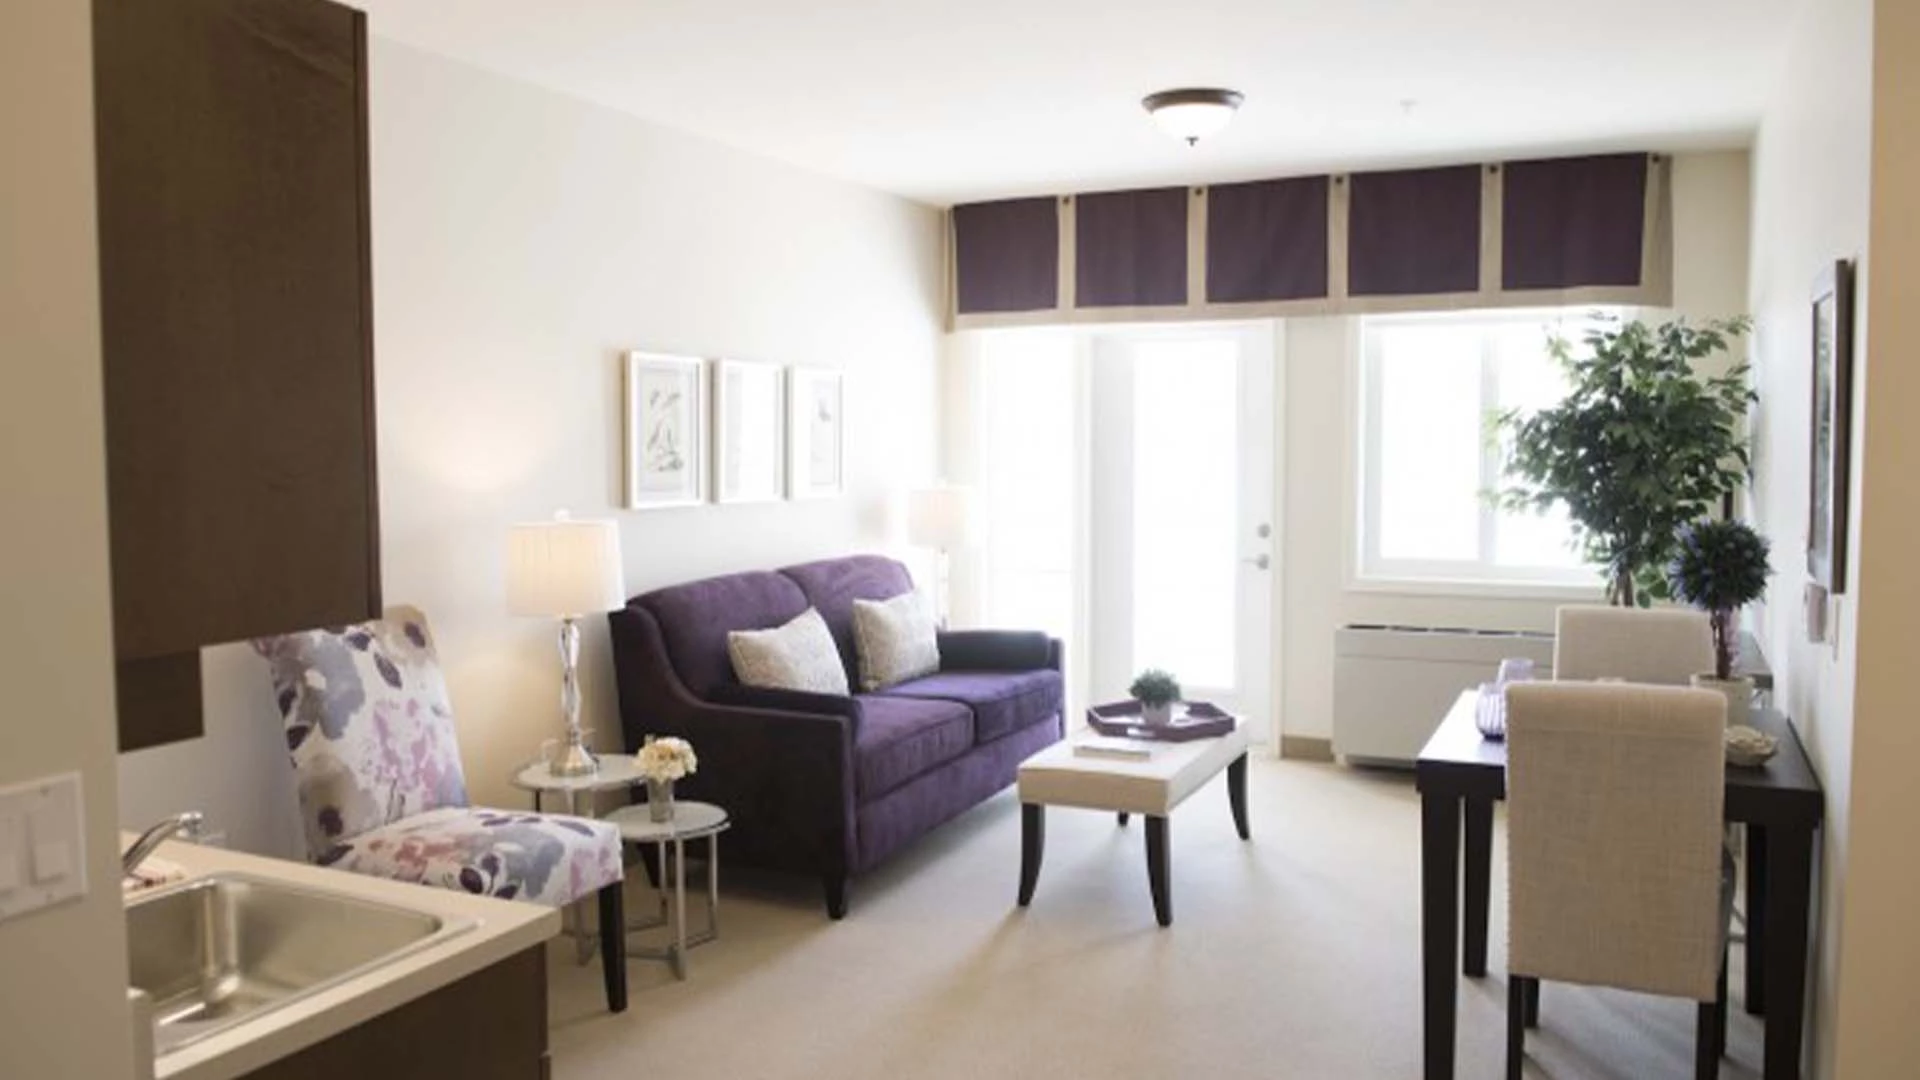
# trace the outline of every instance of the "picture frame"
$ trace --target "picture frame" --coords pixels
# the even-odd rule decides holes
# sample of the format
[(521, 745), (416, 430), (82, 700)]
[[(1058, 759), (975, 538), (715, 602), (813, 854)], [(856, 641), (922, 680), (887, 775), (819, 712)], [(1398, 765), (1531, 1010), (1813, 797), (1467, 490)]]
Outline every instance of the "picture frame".
[(705, 361), (699, 358), (635, 351), (626, 353), (624, 375), (624, 436), (625, 506), (630, 509), (655, 509), (697, 505), (705, 502), (708, 452)]
[(714, 447), (714, 498), (719, 504), (776, 501), (786, 498), (788, 485), (786, 383), (780, 366), (721, 358), (711, 364)]
[(1813, 287), (1811, 344), (1812, 377), (1807, 544), (1807, 569), (1814, 582), (1831, 595), (1846, 591), (1849, 502), (1854, 284), (1853, 261), (1841, 259), (1820, 274)]
[(842, 372), (835, 369), (795, 366), (788, 368), (788, 456), (790, 497), (795, 499), (830, 498), (845, 492), (845, 463), (844, 380)]

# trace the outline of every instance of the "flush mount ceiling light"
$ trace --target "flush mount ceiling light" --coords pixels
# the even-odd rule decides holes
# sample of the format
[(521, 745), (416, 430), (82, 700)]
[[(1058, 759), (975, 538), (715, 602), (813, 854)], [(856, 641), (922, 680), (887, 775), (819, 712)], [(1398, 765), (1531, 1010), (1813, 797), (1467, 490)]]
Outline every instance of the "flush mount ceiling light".
[(1142, 105), (1164, 130), (1191, 145), (1224, 129), (1243, 100), (1243, 95), (1236, 91), (1218, 88), (1181, 88), (1158, 92), (1143, 98)]

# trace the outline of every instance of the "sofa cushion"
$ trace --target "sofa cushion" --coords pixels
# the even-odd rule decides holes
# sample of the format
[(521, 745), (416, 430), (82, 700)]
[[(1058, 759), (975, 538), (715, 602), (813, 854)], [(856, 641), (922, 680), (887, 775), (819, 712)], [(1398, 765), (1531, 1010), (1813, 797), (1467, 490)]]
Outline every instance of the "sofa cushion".
[(966, 705), (954, 701), (861, 695), (862, 718), (856, 734), (854, 750), (857, 793), (861, 802), (885, 793), (930, 770), (966, 754), (974, 745), (973, 715)]
[(803, 613), (810, 604), (794, 581), (777, 572), (746, 572), (701, 580), (652, 591), (630, 602), (651, 613), (659, 625), (670, 663), (683, 684), (697, 697), (705, 697), (716, 686), (735, 682), (726, 640), (730, 631), (775, 628)]
[(992, 671), (945, 671), (886, 689), (881, 696), (962, 702), (972, 709), (977, 742), (986, 743), (1017, 730), (1046, 721), (1062, 712), (1063, 682), (1061, 673), (1050, 668), (1018, 672)]
[(833, 641), (818, 612), (812, 608), (779, 627), (765, 630), (733, 631), (728, 634), (728, 649), (735, 676), (746, 686), (765, 689), (799, 691), (832, 695), (846, 695), (850, 690)]
[(889, 558), (873, 555), (861, 555), (819, 561), (782, 568), (780, 572), (798, 587), (808, 603), (820, 611), (835, 639), (851, 684), (857, 685), (858, 671), (853, 625), (853, 603), (855, 599), (886, 600), (913, 590), (912, 579), (902, 564)]

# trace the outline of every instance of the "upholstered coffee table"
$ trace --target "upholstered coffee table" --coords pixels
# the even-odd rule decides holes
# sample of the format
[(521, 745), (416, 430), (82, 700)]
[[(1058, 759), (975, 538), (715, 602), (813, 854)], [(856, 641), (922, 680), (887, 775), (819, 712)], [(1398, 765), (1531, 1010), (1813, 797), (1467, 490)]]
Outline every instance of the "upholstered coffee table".
[(1172, 923), (1169, 871), (1169, 816), (1173, 809), (1224, 769), (1227, 774), (1229, 800), (1237, 830), (1243, 840), (1250, 839), (1245, 792), (1249, 738), (1243, 721), (1228, 735), (1182, 743), (1159, 744), (1152, 756), (1139, 761), (1077, 756), (1074, 741), (1090, 736), (1088, 732), (1039, 752), (1019, 766), (1017, 783), (1023, 816), (1021, 873), (1018, 903), (1023, 907), (1030, 905), (1042, 861), (1046, 807), (1058, 806), (1114, 812), (1124, 828), (1131, 813), (1146, 817), (1145, 841), (1150, 888), (1157, 920), (1162, 927)]

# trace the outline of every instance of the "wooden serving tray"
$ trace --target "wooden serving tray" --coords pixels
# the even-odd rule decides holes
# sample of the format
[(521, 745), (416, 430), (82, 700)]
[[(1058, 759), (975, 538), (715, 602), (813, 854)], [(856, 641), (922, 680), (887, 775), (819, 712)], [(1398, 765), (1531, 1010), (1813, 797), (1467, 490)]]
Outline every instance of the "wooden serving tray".
[(1142, 718), (1142, 708), (1138, 700), (1130, 700), (1095, 706), (1087, 710), (1087, 722), (1098, 734), (1164, 742), (1181, 742), (1222, 736), (1233, 731), (1237, 721), (1234, 715), (1205, 702), (1177, 702), (1170, 724), (1162, 726), (1147, 725)]

